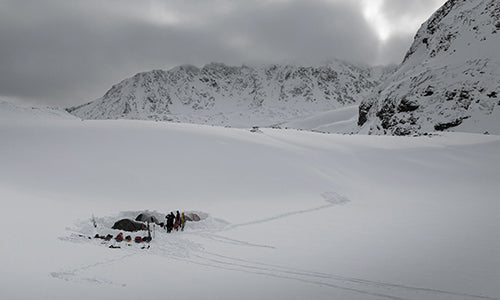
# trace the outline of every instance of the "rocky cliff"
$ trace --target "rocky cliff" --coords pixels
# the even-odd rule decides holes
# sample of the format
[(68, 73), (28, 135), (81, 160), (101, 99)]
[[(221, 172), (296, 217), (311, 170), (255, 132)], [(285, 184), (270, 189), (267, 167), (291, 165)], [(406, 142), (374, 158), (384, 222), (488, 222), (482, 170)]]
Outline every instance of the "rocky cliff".
[(500, 134), (500, 0), (449, 0), (421, 26), (404, 60), (395, 73), (386, 80), (368, 97), (360, 104), (358, 123), (361, 133), (402, 135), (419, 134), (435, 131), (451, 130), (482, 133), (486, 132)]

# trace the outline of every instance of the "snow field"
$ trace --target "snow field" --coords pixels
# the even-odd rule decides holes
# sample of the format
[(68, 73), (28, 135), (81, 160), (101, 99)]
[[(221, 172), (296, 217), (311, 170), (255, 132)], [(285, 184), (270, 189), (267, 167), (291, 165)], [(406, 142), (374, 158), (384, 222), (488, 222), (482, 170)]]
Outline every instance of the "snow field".
[[(338, 135), (331, 135), (291, 130), (262, 129), (263, 133), (252, 133), (247, 130), (194, 125), (128, 121), (89, 121), (50, 119), (27, 122), (2, 119), (0, 123), (0, 209), (5, 213), (0, 223), (10, 234), (0, 245), (0, 299), (88, 299), (130, 299), (145, 296), (181, 295), (185, 299), (205, 298), (232, 299), (277, 298), (358, 299), (499, 299), (500, 263), (500, 241), (495, 237), (500, 230), (498, 194), (500, 137), (496, 136), (452, 133), (414, 138)], [(103, 226), (122, 214), (147, 210), (165, 213), (177, 210), (201, 210), (209, 215), (200, 223), (188, 223), (185, 231), (167, 234), (158, 230), (149, 250), (123, 244), (121, 249), (110, 249), (100, 241), (77, 236), (94, 234), (90, 219), (94, 215)]]

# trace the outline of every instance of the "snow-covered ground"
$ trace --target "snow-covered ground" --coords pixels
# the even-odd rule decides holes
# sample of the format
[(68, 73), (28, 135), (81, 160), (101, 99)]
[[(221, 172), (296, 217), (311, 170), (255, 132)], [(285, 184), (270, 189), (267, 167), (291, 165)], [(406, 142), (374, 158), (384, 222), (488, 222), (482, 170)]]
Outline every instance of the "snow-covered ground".
[[(141, 121), (83, 121), (60, 114), (33, 117), (29, 109), (18, 111), (13, 118), (5, 103), (0, 103), (0, 204), (3, 235), (0, 245), (0, 299), (137, 299), (147, 297), (189, 299), (500, 299), (500, 200), (500, 157), (500, 136), (454, 133), (415, 137), (402, 137), (324, 134), (293, 130), (265, 129), (255, 133), (241, 129)], [(118, 233), (108, 227), (114, 220), (146, 210), (162, 215), (177, 210), (205, 213), (203, 221), (188, 223), (185, 231), (168, 234), (156, 228), (149, 250), (139, 245), (88, 239), (95, 234)], [(92, 226), (92, 215), (98, 224), (97, 229)], [(110, 249), (109, 245), (120, 245), (119, 249)]]
[(301, 117), (295, 120), (281, 124), (279, 125), (285, 128), (291, 128), (303, 130), (317, 131), (325, 133), (351, 133), (359, 131), (358, 130), (357, 126), (359, 105), (353, 105), (353, 106), (349, 106), (314, 114), (308, 118)]

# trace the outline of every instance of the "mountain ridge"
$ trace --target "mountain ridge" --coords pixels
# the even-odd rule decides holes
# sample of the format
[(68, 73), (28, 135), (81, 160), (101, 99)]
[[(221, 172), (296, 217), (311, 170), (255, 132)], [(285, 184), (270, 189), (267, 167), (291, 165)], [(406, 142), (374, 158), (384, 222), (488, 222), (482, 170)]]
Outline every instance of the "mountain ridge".
[(281, 65), (275, 64), (256, 66), (229, 66), (219, 63), (210, 63), (200, 68), (189, 65), (181, 65), (166, 71), (162, 70), (155, 70), (139, 73), (114, 85), (103, 97), (91, 102), (67, 109), (67, 111), (83, 119), (139, 119), (195, 123), (241, 127), (256, 125), (269, 126), (295, 118), (359, 103), (372, 89), (392, 71), (395, 67), (370, 67), (336, 60), (320, 66)]

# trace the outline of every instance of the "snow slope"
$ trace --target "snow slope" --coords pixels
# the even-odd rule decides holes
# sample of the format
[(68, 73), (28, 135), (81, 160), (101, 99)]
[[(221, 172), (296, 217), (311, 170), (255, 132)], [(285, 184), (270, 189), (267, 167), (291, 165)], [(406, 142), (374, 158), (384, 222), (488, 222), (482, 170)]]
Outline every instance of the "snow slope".
[[(322, 134), (295, 130), (262, 129), (261, 133), (240, 129), (184, 124), (122, 120), (114, 121), (82, 121), (75, 119), (34, 118), (29, 110), (15, 118), (0, 118), (0, 208), (3, 213), (0, 221), (4, 234), (0, 247), (0, 299), (125, 299), (177, 297), (185, 299), (500, 299), (500, 244), (499, 161), (500, 136), (451, 133), (413, 138), (403, 137)], [(146, 210), (162, 215), (176, 209), (203, 212), (204, 220), (188, 224), (185, 231), (168, 234), (157, 229), (149, 249), (87, 238), (97, 233), (119, 233), (108, 227), (114, 220)], [(120, 249), (109, 249), (110, 244), (121, 245)], [(92, 214), (98, 226), (92, 227)]]
[(327, 133), (352, 133), (357, 131), (358, 104), (352, 106), (348, 106), (337, 109), (315, 114), (315, 115), (308, 117), (303, 117), (280, 124), (281, 127), (322, 132)]
[(404, 60), (395, 73), (386, 80), (366, 99), (360, 105), (358, 125), (362, 125), (361, 132), (366, 133), (406, 135), (446, 130), (452, 131), (500, 134), (500, 39), (500, 2), (496, 0), (449, 0), (426, 22), (421, 27), (417, 33), (415, 39)]
[(115, 85), (101, 98), (89, 103), (68, 109), (73, 114), (84, 119), (127, 119), (156, 120), (238, 127), (268, 126), (284, 122), (288, 120), (359, 103), (366, 96), (370, 93), (377, 84), (393, 71), (395, 67), (371, 67), (353, 64), (336, 60), (317, 66), (273, 65), (235, 67), (214, 63), (208, 64), (201, 68), (190, 66), (180, 66), (167, 71), (157, 70), (140, 73)]
[(27, 104), (23, 104), (15, 103), (11, 101), (0, 99), (0, 119), (7, 120), (19, 120), (23, 122), (34, 119), (39, 119), (43, 120), (50, 119), (76, 119), (76, 117), (70, 114), (62, 109), (50, 107), (44, 107), (32, 106)]

